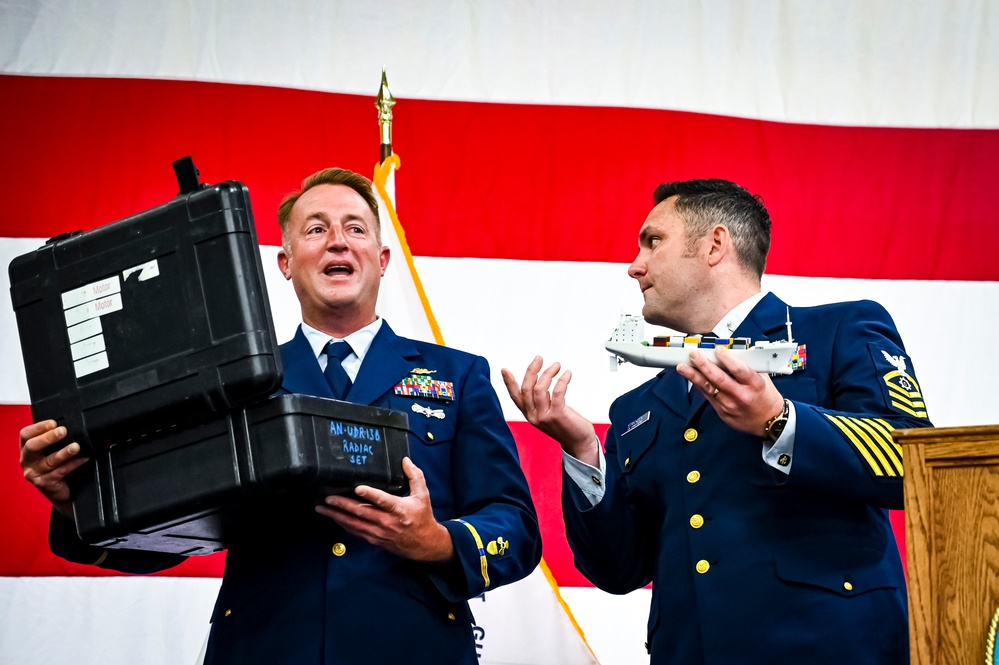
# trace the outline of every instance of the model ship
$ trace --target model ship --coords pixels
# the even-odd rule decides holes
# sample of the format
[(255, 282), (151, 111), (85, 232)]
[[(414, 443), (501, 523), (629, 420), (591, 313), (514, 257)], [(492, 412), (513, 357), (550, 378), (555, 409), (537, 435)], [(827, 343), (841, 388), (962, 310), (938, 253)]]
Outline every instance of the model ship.
[(805, 346), (793, 341), (790, 318), (788, 312), (787, 327), (787, 340), (774, 342), (768, 341), (753, 341), (744, 337), (722, 338), (706, 335), (689, 335), (679, 334), (656, 336), (651, 344), (642, 340), (645, 320), (640, 316), (624, 314), (604, 348), (611, 353), (611, 369), (615, 370), (618, 364), (626, 362), (641, 366), (663, 368), (689, 362), (689, 353), (696, 349), (712, 362), (717, 363), (714, 350), (722, 346), (730, 349), (736, 357), (756, 372), (774, 374), (789, 374), (805, 366)]

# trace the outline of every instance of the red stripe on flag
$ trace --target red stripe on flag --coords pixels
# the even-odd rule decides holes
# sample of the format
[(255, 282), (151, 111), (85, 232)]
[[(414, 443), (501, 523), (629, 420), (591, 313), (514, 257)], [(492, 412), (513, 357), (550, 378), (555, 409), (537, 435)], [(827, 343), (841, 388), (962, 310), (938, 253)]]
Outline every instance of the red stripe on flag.
[[(9, 454), (0, 467), (0, 529), (5, 535), (7, 545), (0, 549), (0, 576), (97, 576), (118, 574), (94, 567), (68, 563), (51, 553), (47, 543), (49, 503), (23, 479), (16, 461)], [(515, 422), (509, 424), (516, 439), (523, 466), (539, 516), (543, 543), (543, 555), (557, 582), (564, 586), (593, 586), (575, 567), (565, 535), (561, 504), (561, 452), (556, 443), (527, 423)], [(216, 554), (205, 557), (194, 557), (177, 567), (159, 574), (182, 577), (220, 577), (224, 566), (224, 554)], [(0, 407), (0, 440), (13, 444), (21, 428), (31, 421), (30, 407), (5, 405)], [(892, 514), (893, 526), (904, 556), (904, 521), (902, 512)], [(602, 440), (609, 425), (597, 424), (597, 432)]]
[[(13, 576), (88, 576), (119, 575), (114, 571), (107, 571), (96, 567), (69, 563), (53, 554), (49, 548), (47, 539), (50, 509), (50, 504), (24, 478), (19, 466), (14, 442), (18, 440), (20, 430), (31, 422), (30, 406), (0, 404), (0, 441), (7, 453), (0, 462), (0, 533), (4, 534), (5, 544), (0, 550), (0, 577)], [(159, 574), (177, 577), (221, 577), (225, 555), (217, 554), (209, 556), (192, 558), (177, 567)]]
[[(989, 195), (999, 164), (999, 130), (892, 129), (813, 126), (657, 110), (399, 100), (393, 134), (405, 164), (397, 185), (400, 211), (414, 255), (629, 262), (636, 252), (637, 230), (650, 208), (652, 188), (662, 180), (712, 176), (732, 179), (763, 195), (776, 221), (769, 271), (776, 274), (893, 279), (999, 280), (999, 263), (967, 260), (967, 238), (984, 247), (999, 244), (999, 230)], [(0, 95), (6, 102), (0, 139), (5, 147), (0, 172), (8, 196), (0, 224), (0, 235), (38, 237), (97, 226), (166, 200), (177, 191), (169, 162), (190, 153), (207, 181), (239, 179), (251, 188), (261, 242), (278, 244), (274, 212), (280, 198), (310, 172), (333, 163), (369, 174), (377, 156), (374, 98), (266, 87), (171, 81), (0, 76)]]
[[(526, 422), (509, 423), (517, 443), (522, 465), (529, 484), (538, 514), (542, 534), (543, 556), (558, 584), (566, 586), (593, 586), (575, 567), (565, 533), (561, 501), (562, 464), (561, 449), (556, 442)], [(608, 424), (598, 424), (596, 428), (599, 437), (603, 440)]]

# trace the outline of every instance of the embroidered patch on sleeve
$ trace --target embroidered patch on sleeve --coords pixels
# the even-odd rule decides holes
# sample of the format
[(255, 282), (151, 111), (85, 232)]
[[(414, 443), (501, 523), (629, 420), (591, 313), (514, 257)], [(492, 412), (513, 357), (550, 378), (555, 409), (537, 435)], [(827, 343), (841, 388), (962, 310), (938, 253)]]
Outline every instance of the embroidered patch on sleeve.
[(862, 418), (825, 414), (826, 418), (834, 424), (847, 441), (851, 443), (874, 476), (881, 477), (903, 477), (902, 449), (892, 438), (893, 426), (884, 420), (876, 418)]
[(433, 379), (427, 374), (427, 369), (418, 374), (416, 369), (412, 374), (401, 381), (394, 387), (394, 394), (406, 396), (435, 399), (450, 402), (454, 400), (454, 388), (452, 382)]
[(888, 349), (880, 348), (872, 344), (869, 348), (879, 377), (883, 385), (883, 393), (887, 405), (906, 415), (918, 418), (929, 418), (927, 413), (919, 385), (909, 364), (908, 358), (897, 349)]

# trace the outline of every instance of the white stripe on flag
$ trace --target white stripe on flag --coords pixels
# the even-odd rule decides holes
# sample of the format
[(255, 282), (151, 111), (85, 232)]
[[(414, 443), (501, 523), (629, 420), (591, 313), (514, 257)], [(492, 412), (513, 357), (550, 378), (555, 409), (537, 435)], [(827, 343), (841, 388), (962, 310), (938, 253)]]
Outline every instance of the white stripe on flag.
[(339, 3), (308, 3), (295, 12), (282, 3), (247, 3), (234, 0), (145, 3), (99, 0), (58, 3), (0, 0), (4, 39), (0, 39), (0, 71), (44, 75), (93, 75), (250, 83), (372, 95), (380, 66), (388, 66), (397, 98), (409, 98), (662, 108), (807, 123), (880, 126), (999, 127), (999, 54), (999, 42), (989, 31), (999, 20), (999, 4), (918, 0), (815, 0), (808, 2), (642, 2), (638, 0), (528, 3), (489, 3), (442, 0), (380, 2), (377, 10), (349, 8)]
[[(655, 375), (653, 370), (626, 365), (611, 373), (603, 345), (622, 312), (640, 314), (642, 305), (641, 293), (627, 273), (627, 264), (414, 257), (414, 261), (439, 324), (450, 346), (479, 353), (489, 360), (495, 385), (508, 421), (524, 420), (507, 396), (498, 371), (504, 366), (521, 375), (534, 355), (542, 355), (547, 363), (558, 361), (574, 374), (568, 398), (581, 413), (594, 422), (606, 422), (611, 400)], [(962, 389), (979, 383), (981, 368), (999, 367), (999, 345), (964, 341), (959, 344), (945, 340), (999, 330), (999, 282), (834, 279), (766, 275), (763, 284), (792, 305), (803, 306), (846, 300), (871, 299), (882, 303), (893, 316), (915, 366), (934, 424), (941, 426), (987, 424), (994, 421), (991, 399), (986, 391)], [(0, 403), (23, 404), (29, 401), (12, 308), (0, 308), (0, 345), (10, 351), (0, 357)], [(276, 268), (277, 247), (261, 246), (261, 254), (278, 340), (290, 340), (301, 317), (294, 291)], [(43, 244), (43, 239), (0, 239), (0, 264)], [(385, 314), (392, 325), (402, 327), (402, 317)], [(405, 263), (397, 253), (393, 261), (401, 272)], [(649, 326), (645, 332), (650, 339), (655, 328)], [(411, 306), (416, 296), (406, 296)]]

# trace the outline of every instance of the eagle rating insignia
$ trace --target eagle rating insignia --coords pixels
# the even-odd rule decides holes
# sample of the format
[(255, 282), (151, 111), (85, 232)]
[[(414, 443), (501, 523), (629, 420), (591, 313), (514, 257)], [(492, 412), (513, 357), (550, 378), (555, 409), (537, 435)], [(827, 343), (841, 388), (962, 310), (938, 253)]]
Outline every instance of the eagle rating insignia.
[(895, 369), (883, 375), (883, 380), (887, 386), (890, 405), (896, 409), (914, 417), (923, 418), (928, 417), (919, 386), (916, 380), (907, 370), (907, 362), (904, 355), (893, 355), (881, 349), (884, 359)]

